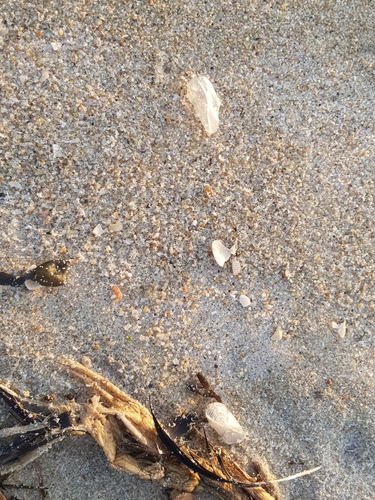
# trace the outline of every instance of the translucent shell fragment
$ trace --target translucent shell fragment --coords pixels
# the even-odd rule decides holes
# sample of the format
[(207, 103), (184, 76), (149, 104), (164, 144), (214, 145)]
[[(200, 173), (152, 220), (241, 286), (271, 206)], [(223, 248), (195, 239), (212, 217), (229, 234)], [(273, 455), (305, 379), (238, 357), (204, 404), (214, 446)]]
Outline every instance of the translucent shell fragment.
[(217, 131), (219, 126), (219, 113), (220, 101), (210, 81), (205, 76), (197, 76), (188, 82), (187, 87), (187, 99), (193, 104), (195, 111), (200, 119), (208, 135), (211, 135)]
[(216, 402), (207, 406), (205, 413), (209, 423), (221, 437), (221, 440), (227, 444), (235, 444), (240, 442), (244, 437), (244, 431), (232, 413), (228, 410), (224, 404)]
[(230, 259), (231, 255), (231, 253), (229, 249), (219, 240), (214, 240), (212, 243), (212, 252), (215, 259), (215, 260), (219, 266), (223, 267), (226, 262)]

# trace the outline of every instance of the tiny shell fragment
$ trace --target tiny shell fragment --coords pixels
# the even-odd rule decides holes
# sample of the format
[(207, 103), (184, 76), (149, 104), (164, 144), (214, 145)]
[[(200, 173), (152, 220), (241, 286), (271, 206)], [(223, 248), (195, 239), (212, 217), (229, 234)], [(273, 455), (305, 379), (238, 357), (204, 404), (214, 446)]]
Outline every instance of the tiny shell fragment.
[(273, 340), (278, 341), (282, 339), (283, 333), (282, 329), (279, 327), (278, 326), (275, 330), (275, 331), (271, 338)]
[(36, 290), (42, 288), (44, 286), (32, 280), (28, 279), (26, 280), (25, 281), (25, 287), (29, 290)]
[(111, 285), (112, 295), (112, 299), (116, 302), (122, 299), (122, 293), (117, 285)]
[(104, 230), (101, 225), (102, 224), (99, 224), (94, 228), (93, 233), (96, 237), (97, 237), (101, 236), (104, 232)]
[(244, 308), (249, 306), (250, 304), (250, 298), (245, 295), (240, 295), (239, 300), (241, 304)]
[(62, 46), (63, 45), (59, 42), (51, 42), (52, 49), (55, 51), (57, 51), (61, 50)]
[(346, 323), (344, 320), (344, 322), (338, 325), (338, 333), (341, 338), (344, 338), (346, 334)]
[(227, 262), (231, 256), (230, 250), (219, 240), (216, 240), (212, 242), (212, 252), (215, 259), (218, 265), (222, 267), (224, 266), (225, 262)]
[(114, 232), (118, 232), (118, 231), (122, 230), (123, 226), (123, 224), (119, 221), (118, 221), (114, 223), (109, 225), (109, 230)]
[(208, 135), (211, 135), (217, 131), (219, 126), (219, 113), (220, 101), (210, 81), (205, 76), (197, 76), (188, 82), (187, 87), (187, 99), (193, 104), (195, 111), (199, 117)]
[(238, 260), (237, 259), (233, 259), (232, 262), (232, 271), (233, 275), (238, 275), (241, 271), (241, 266)]

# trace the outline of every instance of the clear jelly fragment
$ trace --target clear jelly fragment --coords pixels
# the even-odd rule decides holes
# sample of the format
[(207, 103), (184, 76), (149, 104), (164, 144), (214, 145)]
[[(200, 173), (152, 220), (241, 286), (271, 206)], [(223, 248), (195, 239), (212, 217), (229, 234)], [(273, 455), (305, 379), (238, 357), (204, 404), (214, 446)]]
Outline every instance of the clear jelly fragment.
[(219, 126), (219, 113), (220, 101), (210, 81), (205, 76), (197, 76), (188, 82), (187, 87), (187, 99), (193, 104), (195, 111), (199, 117), (208, 135), (211, 135), (217, 131)]

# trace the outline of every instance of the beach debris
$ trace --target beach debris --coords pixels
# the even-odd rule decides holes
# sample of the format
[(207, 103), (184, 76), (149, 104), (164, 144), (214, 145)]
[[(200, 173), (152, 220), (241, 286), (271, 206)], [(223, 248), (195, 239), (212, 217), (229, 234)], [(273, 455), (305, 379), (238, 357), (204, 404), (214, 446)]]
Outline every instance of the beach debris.
[(116, 222), (109, 225), (108, 229), (113, 232), (117, 232), (123, 229), (123, 225), (122, 222), (118, 221), (116, 221)]
[(60, 51), (62, 47), (62, 44), (59, 42), (51, 42), (51, 46), (54, 51)]
[(333, 321), (332, 324), (332, 328), (336, 329), (338, 333), (341, 338), (344, 338), (346, 334), (346, 320), (344, 320), (344, 321), (338, 324), (337, 323)]
[(9, 183), (9, 187), (13, 187), (17, 189), (22, 189), (22, 185), (17, 181), (10, 181)]
[(44, 287), (43, 286), (38, 283), (32, 280), (27, 279), (25, 282), (25, 286), (28, 290), (33, 291)]
[(96, 237), (100, 237), (104, 232), (104, 230), (101, 225), (101, 224), (99, 224), (93, 229), (93, 233)]
[[(138, 401), (122, 391), (98, 373), (91, 370), (86, 366), (70, 358), (50, 356), (51, 360), (68, 369), (71, 374), (81, 379), (86, 387), (91, 387), (93, 394), (86, 402), (80, 403), (73, 402), (60, 407), (51, 402), (40, 416), (23, 407), (18, 396), (3, 385), (0, 386), (0, 398), (22, 425), (0, 430), (0, 477), (15, 471), (37, 458), (55, 442), (61, 441), (67, 435), (89, 433), (102, 448), (111, 466), (146, 480), (158, 480), (170, 489), (180, 492), (192, 493), (203, 488), (210, 494), (214, 494), (224, 500), (248, 500), (250, 487), (252, 500), (275, 500), (273, 496), (262, 487), (303, 476), (317, 471), (320, 466), (282, 479), (268, 481), (264, 475), (259, 482), (243, 470), (233, 460), (223, 447), (218, 448), (208, 440), (206, 435), (191, 425), (193, 417), (188, 417), (180, 425), (189, 431), (187, 437), (180, 446), (172, 438), (165, 430), (151, 407), (151, 412)], [(256, 464), (250, 461), (247, 465), (254, 477), (259, 474)], [(8, 442), (13, 435), (17, 436), (13, 441)]]
[(251, 301), (250, 300), (246, 295), (240, 295), (239, 300), (241, 304), (244, 308), (249, 306)]
[(283, 337), (283, 332), (281, 328), (279, 327), (277, 327), (274, 332), (272, 336), (271, 335), (271, 340), (278, 341), (282, 339)]
[(56, 287), (65, 284), (68, 269), (69, 261), (65, 260), (51, 260), (39, 265), (31, 267), (26, 273), (21, 276), (14, 276), (8, 273), (0, 272), (0, 285), (19, 286), (25, 283), (26, 287), (31, 290), (34, 290), (38, 288), (33, 283), (46, 287)]
[(226, 444), (236, 444), (243, 440), (244, 436), (244, 431), (232, 413), (227, 408), (223, 403), (215, 402), (207, 406), (205, 413), (207, 419), (209, 423), (215, 430)]
[(215, 260), (219, 266), (223, 267), (225, 263), (229, 260), (232, 254), (231, 253), (229, 249), (219, 240), (214, 240), (212, 243), (212, 252), (215, 259)]
[(237, 275), (241, 272), (241, 267), (240, 263), (237, 259), (233, 258), (232, 261), (232, 274), (236, 276)]
[(64, 156), (64, 153), (62, 148), (57, 144), (53, 144), (52, 146), (53, 158), (59, 158)]
[(204, 191), (206, 195), (208, 198), (213, 196), (214, 193), (213, 190), (210, 185), (206, 184), (204, 186)]
[(204, 128), (209, 136), (216, 132), (219, 126), (219, 115), (220, 101), (210, 81), (205, 76), (196, 76), (187, 83), (187, 99), (193, 104), (195, 111), (203, 125)]
[(189, 382), (186, 387), (193, 392), (198, 394), (204, 397), (210, 397), (214, 398), (217, 402), (222, 402), (221, 397), (212, 389), (210, 384), (207, 378), (201, 371), (196, 374), (196, 378), (198, 379), (199, 385), (194, 382)]
[(115, 301), (113, 302), (117, 302), (122, 299), (122, 293), (120, 289), (117, 285), (112, 284), (111, 286), (112, 294), (111, 298)]

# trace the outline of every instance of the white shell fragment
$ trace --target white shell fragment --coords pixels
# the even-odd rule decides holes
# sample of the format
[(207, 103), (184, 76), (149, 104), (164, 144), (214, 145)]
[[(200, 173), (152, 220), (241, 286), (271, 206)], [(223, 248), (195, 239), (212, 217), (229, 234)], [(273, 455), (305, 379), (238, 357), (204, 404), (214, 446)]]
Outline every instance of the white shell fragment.
[(272, 335), (271, 340), (273, 340), (277, 341), (281, 340), (283, 336), (283, 332), (281, 328), (279, 327), (278, 326), (275, 330), (274, 334)]
[(226, 261), (227, 262), (231, 256), (231, 252), (220, 240), (216, 240), (212, 242), (212, 252), (215, 259), (215, 260), (219, 266), (223, 267)]
[(232, 274), (234, 275), (238, 275), (241, 271), (241, 266), (239, 261), (238, 260), (234, 258), (233, 260), (232, 258)]
[(62, 47), (62, 44), (59, 42), (51, 42), (52, 49), (55, 51), (60, 51)]
[(245, 295), (240, 295), (239, 300), (241, 304), (244, 308), (249, 306), (250, 304), (250, 298)]
[(199, 117), (208, 135), (211, 135), (217, 131), (219, 126), (219, 113), (220, 101), (210, 81), (205, 76), (197, 76), (188, 82), (187, 87), (187, 99), (193, 104), (195, 111)]
[(334, 322), (332, 322), (332, 328), (337, 329), (338, 333), (341, 338), (344, 338), (346, 334), (346, 321), (345, 319), (342, 323), (338, 324)]
[(26, 279), (24, 285), (25, 283), (25, 287), (29, 290), (36, 290), (44, 287), (40, 284), (32, 280)]
[(119, 221), (118, 221), (114, 223), (109, 225), (109, 230), (113, 232), (117, 232), (123, 229), (123, 224)]
[(98, 224), (93, 230), (93, 234), (97, 237), (101, 236), (104, 232), (104, 230), (101, 225), (102, 224)]
[(205, 414), (209, 423), (215, 430), (226, 444), (235, 444), (240, 442), (244, 437), (244, 431), (232, 413), (228, 410), (224, 404), (217, 402), (210, 404), (206, 409)]

